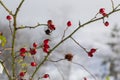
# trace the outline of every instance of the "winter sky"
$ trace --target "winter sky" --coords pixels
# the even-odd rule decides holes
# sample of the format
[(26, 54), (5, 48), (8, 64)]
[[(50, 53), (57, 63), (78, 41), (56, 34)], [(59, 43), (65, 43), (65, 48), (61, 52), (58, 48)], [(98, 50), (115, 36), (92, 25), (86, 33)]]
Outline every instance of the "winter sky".
[[(34, 25), (38, 23), (46, 23), (47, 20), (52, 19), (56, 25), (57, 29), (54, 36), (55, 37), (62, 34), (60, 31), (66, 27), (66, 23), (68, 20), (72, 21), (73, 25), (74, 26), (70, 28), (70, 31), (72, 31), (78, 26), (78, 22), (81, 21), (81, 25), (82, 24), (86, 22), (95, 16), (95, 15), (99, 10), (101, 8), (105, 8), (106, 10), (106, 12), (110, 12), (112, 10), (111, 1), (112, 0), (25, 0), (25, 2), (22, 7), (18, 16), (18, 21), (19, 25)], [(91, 47), (98, 46), (96, 47), (101, 47), (101, 49), (105, 48), (105, 50), (107, 50), (106, 46), (103, 46), (105, 41), (109, 40), (105, 37), (105, 35), (107, 36), (110, 31), (111, 28), (116, 24), (120, 26), (120, 12), (119, 12), (110, 16), (107, 20), (109, 21), (110, 25), (109, 27), (105, 27), (102, 22), (103, 21), (98, 21), (89, 25), (86, 26), (77, 32), (74, 36), (79, 42), (83, 43), (84, 46), (90, 45), (94, 45)], [(10, 9), (14, 12), (18, 4), (21, 0), (2, 0), (7, 6)], [(7, 22), (5, 18), (7, 14), (5, 10), (4, 10), (2, 6), (0, 6), (0, 23), (6, 24)], [(114, 0), (115, 5), (116, 7), (119, 3), (120, 5), (120, 0)], [(77, 80), (77, 78), (73, 76), (72, 78), (71, 76), (71, 80)], [(94, 64), (94, 62), (91, 62), (91, 64)], [(38, 34), (38, 32), (35, 33)], [(76, 73), (77, 74), (80, 72)], [(98, 16), (100, 16), (99, 14)], [(87, 41), (87, 45), (86, 43)], [(58, 33), (60, 34), (57, 34)], [(94, 42), (95, 41), (97, 42)]]

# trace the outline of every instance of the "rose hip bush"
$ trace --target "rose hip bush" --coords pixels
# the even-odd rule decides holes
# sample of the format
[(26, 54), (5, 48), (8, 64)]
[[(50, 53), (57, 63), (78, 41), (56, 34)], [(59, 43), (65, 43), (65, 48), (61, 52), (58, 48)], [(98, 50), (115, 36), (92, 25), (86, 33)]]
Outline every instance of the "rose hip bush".
[[(34, 78), (36, 74), (41, 68), (47, 61), (56, 62), (63, 60), (66, 60), (70, 62), (78, 65), (82, 67), (95, 79), (93, 80), (97, 80), (95, 76), (84, 67), (84, 66), (72, 61), (73, 57), (74, 59), (74, 54), (72, 53), (66, 53), (63, 58), (64, 59), (54, 60), (49, 60), (49, 57), (52, 53), (58, 47), (62, 44), (65, 44), (62, 42), (64, 42), (69, 39), (73, 40), (75, 43), (76, 44), (85, 51), (88, 56), (86, 57), (93, 57), (97, 50), (97, 48), (95, 48), (91, 47), (91, 49), (87, 49), (85, 48), (76, 41), (73, 37), (73, 36), (81, 27), (85, 27), (85, 26), (100, 20), (104, 21), (103, 22), (102, 24), (106, 26), (104, 27), (109, 27), (110, 24), (108, 20), (107, 22), (107, 17), (108, 19), (110, 15), (116, 12), (119, 12), (120, 10), (120, 3), (118, 6), (114, 6), (114, 4), (113, 0), (111, 0), (112, 5), (112, 9), (111, 12), (106, 13), (106, 8), (102, 8), (98, 9), (98, 11), (94, 17), (90, 20), (82, 24), (79, 21), (79, 24), (77, 28), (67, 36), (65, 36), (66, 31), (73, 25), (71, 21), (70, 20), (65, 22), (66, 23), (66, 27), (64, 31), (63, 36), (60, 36), (61, 38), (60, 42), (51, 47), (50, 44), (51, 40), (48, 38), (44, 39), (41, 44), (34, 42), (32, 43), (32, 47), (23, 47), (23, 45), (19, 45), (22, 47), (17, 51), (15, 49), (16, 45), (16, 35), (19, 30), (25, 29), (27, 28), (34, 29), (41, 26), (45, 26), (48, 28), (44, 31), (45, 33), (45, 34), (49, 36), (52, 35), (51, 33), (56, 30), (57, 27), (52, 19), (45, 22), (47, 23), (43, 24), (38, 23), (37, 25), (33, 26), (18, 26), (17, 20), (18, 14), (25, 0), (21, 0), (21, 1), (16, 9), (14, 13), (10, 10), (6, 6), (2, 0), (0, 0), (0, 5), (5, 9), (8, 14), (7, 16), (6, 14), (6, 19), (9, 23), (9, 27), (8, 25), (9, 31), (12, 33), (10, 34), (12, 37), (11, 44), (12, 46), (8, 49), (7, 49), (6, 44), (8, 40), (6, 38), (2, 32), (1, 30), (0, 33), (0, 44), (1, 48), (0, 50), (0, 54), (4, 54), (4, 52), (5, 50), (9, 50), (11, 55), (11, 65), (8, 66), (11, 66), (11, 70), (7, 69), (6, 65), (5, 64), (7, 60), (8, 59), (0, 59), (1, 66), (3, 67), (4, 71), (7, 76), (9, 80), (34, 80)], [(37, 77), (38, 80), (43, 79), (49, 78), (50, 80), (50, 74), (46, 73), (45, 74)], [(40, 62), (38, 62), (37, 63), (35, 54), (45, 54)], [(28, 71), (29, 67), (35, 68), (34, 69), (34, 71), (30, 73), (30, 74), (29, 78), (25, 78), (25, 75), (30, 72)], [(42, 49), (42, 52), (40, 53), (38, 53), (38, 49)], [(88, 78), (83, 76), (83, 80), (88, 80), (86, 79)], [(28, 63), (26, 60), (26, 58), (30, 60)], [(19, 66), (19, 70), (16, 70), (18, 66)], [(100, 17), (97, 15), (101, 15)]]

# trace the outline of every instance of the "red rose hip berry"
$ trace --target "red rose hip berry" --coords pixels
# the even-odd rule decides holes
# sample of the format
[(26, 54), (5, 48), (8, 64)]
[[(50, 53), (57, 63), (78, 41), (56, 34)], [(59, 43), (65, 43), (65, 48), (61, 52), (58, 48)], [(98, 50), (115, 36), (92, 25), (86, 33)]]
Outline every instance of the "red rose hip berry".
[(20, 78), (21, 77), (24, 77), (26, 72), (23, 72), (23, 71), (19, 73)]
[(39, 47), (38, 46), (38, 45), (35, 41), (33, 44), (34, 49), (35, 48)]
[(106, 27), (109, 26), (109, 22), (107, 20), (104, 24)]
[(68, 21), (67, 24), (68, 27), (72, 26), (72, 25), (71, 21)]
[(35, 62), (31, 62), (31, 66), (33, 67), (37, 66), (37, 63)]
[(44, 73), (43, 78), (49, 78), (49, 74), (45, 74)]
[(21, 58), (22, 57), (25, 57), (27, 55), (24, 53), (20, 53)]
[(21, 47), (20, 52), (23, 53), (27, 52), (27, 49), (26, 48), (22, 48)]
[(105, 8), (101, 8), (99, 11), (100, 15), (101, 14), (105, 13)]
[(12, 16), (11, 15), (8, 15), (7, 14), (6, 19), (10, 21), (12, 18)]

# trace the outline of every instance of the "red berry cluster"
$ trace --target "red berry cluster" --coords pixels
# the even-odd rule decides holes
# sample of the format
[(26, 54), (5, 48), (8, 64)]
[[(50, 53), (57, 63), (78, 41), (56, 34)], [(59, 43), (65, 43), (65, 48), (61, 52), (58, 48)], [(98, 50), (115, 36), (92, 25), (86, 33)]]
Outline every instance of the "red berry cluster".
[[(108, 16), (105, 11), (105, 8), (101, 8), (99, 11), (99, 13), (103, 15), (103, 17), (108, 17)], [(109, 22), (107, 20), (105, 23), (103, 19), (104, 26), (105, 25), (107, 28), (109, 26)]]
[(30, 52), (31, 55), (35, 55), (37, 53), (37, 49), (36, 49), (38, 46), (38, 44), (34, 42), (33, 44), (33, 48), (29, 48), (31, 49), (28, 51), (27, 50), (25, 47), (20, 49), (20, 55), (21, 57), (25, 57), (27, 55), (24, 53), (29, 52)]
[(95, 47), (94, 49), (93, 47), (88, 53), (89, 58), (90, 57), (93, 57), (93, 55), (96, 51)]
[(105, 13), (105, 8), (101, 8), (99, 11), (99, 13), (103, 15), (103, 16), (107, 16), (106, 11)]
[(25, 52), (26, 54), (27, 50), (24, 46), (24, 48), (21, 48), (20, 51), (20, 55), (21, 57), (25, 57), (26, 56)]
[(52, 20), (48, 20), (47, 23), (48, 29), (46, 30), (45, 31), (46, 34), (49, 35), (50, 35), (51, 32), (56, 29), (55, 25), (54, 25)]
[(37, 49), (38, 45), (35, 41), (33, 44), (33, 48), (30, 48), (30, 51), (29, 51), (31, 55), (35, 55), (37, 53)]
[(43, 42), (43, 52), (48, 53), (49, 51), (50, 45), (49, 47), (49, 42), (50, 40), (49, 39), (45, 39)]

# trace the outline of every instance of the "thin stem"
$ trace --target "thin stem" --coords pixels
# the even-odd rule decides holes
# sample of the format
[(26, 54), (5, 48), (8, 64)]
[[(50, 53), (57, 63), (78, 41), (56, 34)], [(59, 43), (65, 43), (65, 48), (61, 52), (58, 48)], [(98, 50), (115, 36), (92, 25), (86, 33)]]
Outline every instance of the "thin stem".
[(16, 30), (13, 31), (12, 44), (12, 49), (11, 53), (12, 59), (12, 70), (13, 74), (12, 72), (13, 75), (13, 79), (15, 76), (15, 54), (14, 50), (15, 46), (16, 32)]
[(8, 76), (9, 80), (11, 80), (11, 77), (8, 71), (3, 62), (3, 61), (0, 60), (0, 62), (2, 66), (5, 71), (6, 75)]
[(58, 62), (66, 59), (60, 59), (58, 60), (48, 60), (46, 61), (54, 62)]
[(16, 10), (14, 15), (17, 16), (18, 13), (22, 5), (25, 0), (22, 0)]
[(114, 4), (113, 0), (111, 0), (112, 6), (113, 11), (114, 9)]
[(47, 26), (47, 24), (40, 24), (38, 23), (37, 25), (33, 26), (25, 26), (17, 27), (17, 31), (19, 29), (23, 29), (27, 28), (32, 29), (33, 27), (33, 29), (38, 27), (41, 26)]
[(120, 4), (116, 6), (115, 9), (116, 10), (119, 6), (120, 8)]
[(87, 53), (89, 52), (85, 49), (87, 48), (85, 48), (81, 45), (72, 37), (69, 37), (80, 47)]
[(94, 79), (95, 80), (97, 80), (95, 76), (88, 70), (82, 65), (79, 63), (71, 62), (74, 64), (76, 64), (80, 66), (91, 75)]
[(13, 12), (9, 10), (4, 4), (1, 0), (0, 0), (0, 3), (7, 12), (11, 15), (14, 15), (11, 13)]
[(63, 39), (65, 36), (66, 30), (67, 32), (68, 27), (65, 28), (67, 29), (65, 29), (61, 40), (63, 40)]
[(12, 30), (11, 25), (11, 21), (9, 21), (9, 28), (12, 36)]

